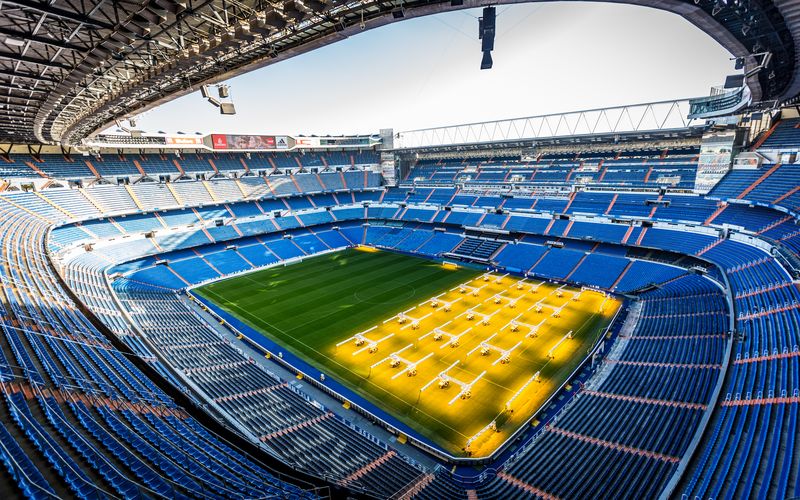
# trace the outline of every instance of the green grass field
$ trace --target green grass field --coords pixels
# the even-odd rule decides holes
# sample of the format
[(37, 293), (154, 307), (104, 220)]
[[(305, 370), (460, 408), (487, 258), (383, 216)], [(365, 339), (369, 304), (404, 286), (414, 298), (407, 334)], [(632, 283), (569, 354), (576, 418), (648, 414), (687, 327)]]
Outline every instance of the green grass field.
[[(608, 308), (605, 314), (594, 312), (603, 297), (585, 294), (579, 303), (555, 297), (556, 286), (543, 283), (537, 292), (518, 291), (513, 285), (517, 278), (484, 284), (478, 277), (483, 273), (468, 269), (447, 269), (429, 260), (384, 251), (374, 252), (347, 250), (212, 283), (194, 291), (332, 377), (340, 381), (453, 454), (462, 454), (466, 440), (494, 419), (507, 425), (503, 431), (489, 437), (478, 454), (488, 455), (542, 403), (584, 357), (597, 332), (606, 325), (617, 308)], [(548, 320), (535, 338), (526, 339), (523, 333), (512, 334), (502, 327), (537, 301), (552, 308), (565, 304), (576, 311)], [(450, 399), (458, 396), (459, 387), (427, 389), (424, 395), (419, 388), (456, 360), (460, 363), (450, 374), (464, 382), (472, 381), (482, 370), (487, 374), (475, 387), (471, 399), (448, 404)], [(525, 344), (514, 353), (514, 363), (503, 365), (491, 363), (497, 357), (466, 353), (494, 334), (493, 344), (507, 350), (523, 338)], [(403, 355), (413, 362), (428, 354), (415, 377), (395, 376), (399, 371), (380, 361), (404, 348)], [(424, 332), (440, 326), (454, 334), (470, 328), (458, 348), (449, 349), (431, 339), (417, 340)], [(518, 411), (502, 415), (504, 402), (538, 369), (544, 381), (532, 384), (515, 403)], [(369, 353), (346, 340), (374, 326), (369, 341), (392, 335), (379, 345), (378, 353)], [(413, 315), (424, 318), (416, 330), (387, 319), (415, 307)], [(466, 309), (495, 314), (490, 326), (464, 319)], [(444, 293), (443, 299), (461, 301), (449, 312), (431, 307), (428, 300)], [(555, 360), (548, 359), (547, 352), (569, 330), (575, 330), (575, 338), (565, 342)], [(466, 283), (485, 287), (480, 298), (460, 294), (452, 289)], [(496, 293), (523, 301), (512, 309), (492, 299)], [(529, 323), (549, 316), (530, 312)]]
[(364, 252), (356, 250), (346, 250), (341, 252), (316, 257), (285, 267), (276, 267), (210, 284), (194, 291), (296, 352), (312, 359), (319, 368), (328, 369), (330, 361), (326, 354), (315, 349), (369, 327), (394, 313), (405, 310), (441, 290), (452, 287), (477, 275), (476, 270), (444, 270), (441, 265), (429, 260), (386, 252)]

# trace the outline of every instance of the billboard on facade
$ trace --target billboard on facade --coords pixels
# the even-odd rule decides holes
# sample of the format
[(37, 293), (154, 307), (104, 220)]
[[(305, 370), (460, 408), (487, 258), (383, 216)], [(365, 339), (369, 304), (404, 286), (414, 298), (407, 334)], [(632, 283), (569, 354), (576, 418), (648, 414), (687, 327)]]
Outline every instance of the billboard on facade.
[(182, 137), (166, 136), (165, 139), (165, 143), (171, 145), (203, 145), (203, 137)]
[(232, 150), (270, 150), (277, 149), (276, 140), (275, 136), (246, 135), (220, 134), (212, 134), (212, 145), (213, 149)]

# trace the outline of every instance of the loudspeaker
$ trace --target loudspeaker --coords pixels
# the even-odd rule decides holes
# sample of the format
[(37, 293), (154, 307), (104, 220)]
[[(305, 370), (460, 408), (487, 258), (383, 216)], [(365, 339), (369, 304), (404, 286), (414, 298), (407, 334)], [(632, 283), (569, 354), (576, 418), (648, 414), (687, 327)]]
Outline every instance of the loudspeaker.
[(494, 49), (495, 30), (496, 22), (496, 12), (494, 7), (485, 7), (483, 10), (483, 16), (479, 20), (479, 38), (481, 41), (483, 55), (481, 63), (481, 69), (488, 69), (492, 68), (493, 62), (490, 52)]
[(483, 17), (479, 19), (480, 38), (482, 41), (482, 51), (490, 51), (494, 49), (494, 44), (496, 20), (496, 12), (494, 7), (485, 7), (483, 10)]
[(483, 57), (482, 57), (480, 69), (482, 70), (487, 69), (491, 69), (493, 64), (493, 60), (492, 59), (491, 54), (488, 50), (483, 52)]
[(724, 88), (727, 89), (739, 88), (743, 86), (744, 82), (744, 75), (728, 75), (725, 81)]
[(481, 46), (481, 50), (485, 52), (493, 51), (494, 47), (494, 34), (492, 31), (491, 35), (486, 31), (484, 31), (484, 35), (480, 42), (482, 42)]
[(496, 15), (496, 11), (494, 6), (489, 6), (484, 8), (482, 13), (483, 29), (486, 30), (495, 30)]

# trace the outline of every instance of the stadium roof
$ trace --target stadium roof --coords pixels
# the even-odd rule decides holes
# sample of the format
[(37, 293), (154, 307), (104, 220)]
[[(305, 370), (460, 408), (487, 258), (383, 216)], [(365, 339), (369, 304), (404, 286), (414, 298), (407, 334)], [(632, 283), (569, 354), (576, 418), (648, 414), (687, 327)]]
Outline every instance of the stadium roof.
[[(119, 119), (147, 109), (198, 89), (200, 84), (217, 82), (333, 42), (355, 33), (409, 17), (515, 1), (482, 2), (466, 0), (399, 0), (379, 1), (291, 0), (280, 2), (237, 0), (147, 0), (109, 1), (55, 0), (51, 1), (19, 0), (2, 2), (0, 14), (0, 94), (0, 142), (73, 144)], [(771, 65), (747, 80), (755, 101), (785, 102), (800, 94), (799, 62), (796, 47), (800, 42), (800, 5), (793, 0), (612, 0), (616, 2), (649, 6), (677, 13), (707, 32), (737, 57), (745, 57), (746, 70), (758, 67), (757, 53), (772, 53)]]

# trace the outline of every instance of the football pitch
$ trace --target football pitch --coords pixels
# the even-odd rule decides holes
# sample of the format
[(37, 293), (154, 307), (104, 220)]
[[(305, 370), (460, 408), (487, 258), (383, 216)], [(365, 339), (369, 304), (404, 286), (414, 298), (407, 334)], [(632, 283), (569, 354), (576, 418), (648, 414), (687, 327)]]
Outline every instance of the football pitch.
[(530, 279), (483, 273), (469, 268), (454, 268), (426, 259), (366, 248), (346, 250), (215, 282), (194, 291), (359, 394), (449, 453), (458, 456), (488, 456), (548, 399), (582, 360), (617, 311), (620, 302), (603, 294)]

